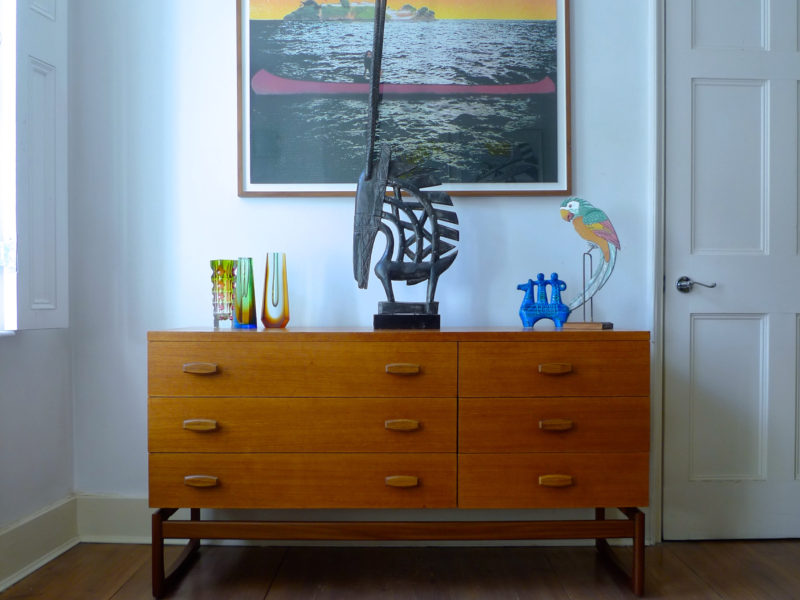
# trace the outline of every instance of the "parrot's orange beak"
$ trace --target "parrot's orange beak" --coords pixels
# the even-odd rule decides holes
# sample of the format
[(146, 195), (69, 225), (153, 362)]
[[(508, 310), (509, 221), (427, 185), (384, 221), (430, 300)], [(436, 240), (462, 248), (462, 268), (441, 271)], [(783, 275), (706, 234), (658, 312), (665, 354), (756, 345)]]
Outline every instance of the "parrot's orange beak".
[(570, 222), (574, 218), (574, 214), (568, 210), (564, 208), (560, 209), (561, 216), (565, 221)]

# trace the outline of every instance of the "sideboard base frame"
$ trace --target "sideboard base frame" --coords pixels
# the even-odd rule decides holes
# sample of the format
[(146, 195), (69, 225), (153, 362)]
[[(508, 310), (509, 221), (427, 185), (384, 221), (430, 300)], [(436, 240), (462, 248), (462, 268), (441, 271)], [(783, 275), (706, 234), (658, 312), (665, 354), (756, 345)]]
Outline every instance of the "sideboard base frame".
[[(154, 598), (161, 598), (186, 571), (194, 558), (202, 539), (379, 541), (383, 540), (434, 541), (595, 539), (597, 550), (625, 573), (635, 594), (640, 597), (644, 591), (644, 515), (638, 508), (624, 507), (619, 509), (626, 519), (605, 519), (605, 508), (595, 508), (595, 519), (583, 520), (516, 521), (404, 521), (400, 522), (358, 521), (268, 521), (200, 520), (200, 509), (191, 508), (189, 520), (168, 520), (178, 509), (158, 509), (152, 516), (152, 589)], [(631, 538), (633, 545), (632, 565), (629, 574), (617, 559), (607, 541), (608, 538)], [(164, 539), (189, 539), (182, 553), (166, 572), (164, 561)]]

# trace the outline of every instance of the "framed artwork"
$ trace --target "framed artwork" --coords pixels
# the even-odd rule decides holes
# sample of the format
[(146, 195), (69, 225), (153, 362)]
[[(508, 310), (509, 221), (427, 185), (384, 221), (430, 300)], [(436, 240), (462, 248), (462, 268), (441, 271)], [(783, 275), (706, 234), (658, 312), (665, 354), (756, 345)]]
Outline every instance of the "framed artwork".
[[(433, 173), (450, 195), (569, 195), (571, 184), (569, 53), (569, 0), (389, 0), (385, 25), (377, 144), (390, 143), (394, 157), (412, 165), (419, 171)], [(237, 0), (239, 111), (239, 195), (244, 196), (325, 196), (354, 194), (357, 180), (366, 163), (369, 75), (373, 34), (374, 0)]]

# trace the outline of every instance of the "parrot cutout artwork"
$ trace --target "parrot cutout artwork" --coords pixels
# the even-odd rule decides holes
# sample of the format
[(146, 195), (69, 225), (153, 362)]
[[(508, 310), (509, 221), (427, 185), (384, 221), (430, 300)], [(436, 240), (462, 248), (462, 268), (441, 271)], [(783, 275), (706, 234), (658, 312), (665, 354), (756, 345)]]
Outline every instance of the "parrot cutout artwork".
[(572, 197), (563, 201), (560, 208), (561, 217), (566, 221), (571, 223), (578, 235), (589, 243), (589, 253), (598, 247), (602, 253), (603, 260), (587, 282), (583, 291), (568, 304), (569, 310), (574, 310), (589, 301), (603, 286), (609, 278), (614, 268), (617, 253), (620, 249), (620, 243), (614, 227), (605, 212), (597, 208), (587, 201), (576, 197)]

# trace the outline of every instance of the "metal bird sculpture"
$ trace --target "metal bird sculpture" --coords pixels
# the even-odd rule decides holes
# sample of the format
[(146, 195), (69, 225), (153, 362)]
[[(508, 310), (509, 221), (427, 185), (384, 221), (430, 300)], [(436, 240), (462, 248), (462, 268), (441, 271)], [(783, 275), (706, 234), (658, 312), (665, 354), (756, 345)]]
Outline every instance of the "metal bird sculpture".
[[(400, 161), (392, 160), (390, 146), (383, 143), (375, 160), (375, 141), (380, 99), (380, 80), (386, 7), (386, 0), (377, 0), (372, 53), (373, 57), (370, 82), (366, 163), (357, 185), (354, 216), (353, 261), (354, 276), (360, 289), (367, 288), (372, 251), (378, 231), (386, 238), (386, 248), (374, 269), (386, 292), (387, 302), (381, 302), (374, 320), (375, 328), (439, 328), (438, 302), (433, 301), (439, 275), (453, 263), (457, 254), (456, 246), (447, 240), (459, 240), (458, 219), (455, 212), (442, 207), (452, 207), (452, 201), (446, 192), (422, 190), (440, 184), (438, 180), (429, 174), (410, 175), (411, 168)], [(404, 281), (409, 285), (428, 282), (425, 302), (395, 302), (392, 281)]]
[(620, 243), (616, 232), (611, 222), (605, 212), (595, 207), (587, 201), (576, 197), (572, 197), (563, 201), (560, 208), (561, 217), (567, 222), (571, 222), (577, 234), (589, 243), (588, 253), (598, 247), (602, 253), (603, 261), (591, 276), (583, 291), (568, 304), (569, 310), (574, 310), (590, 300), (603, 286), (609, 278), (614, 268), (617, 253), (620, 249)]

